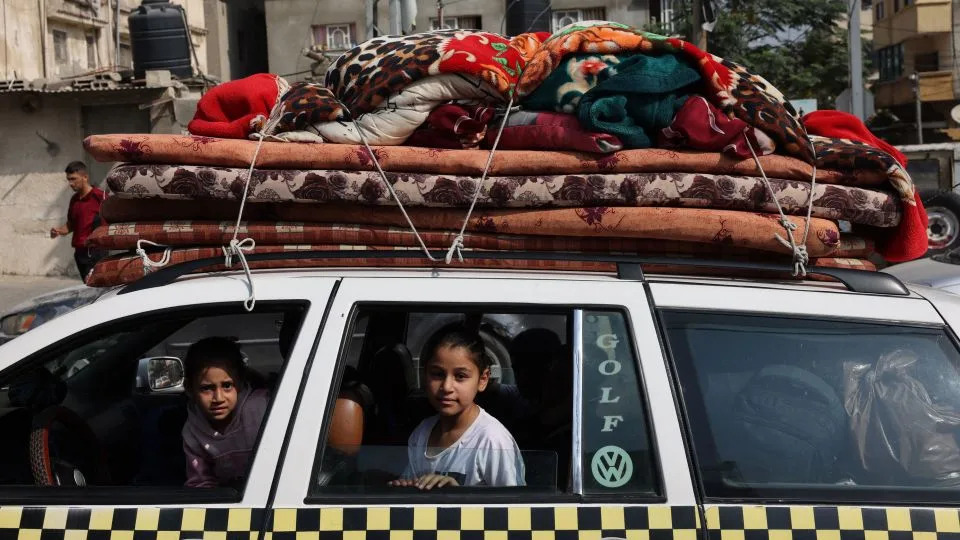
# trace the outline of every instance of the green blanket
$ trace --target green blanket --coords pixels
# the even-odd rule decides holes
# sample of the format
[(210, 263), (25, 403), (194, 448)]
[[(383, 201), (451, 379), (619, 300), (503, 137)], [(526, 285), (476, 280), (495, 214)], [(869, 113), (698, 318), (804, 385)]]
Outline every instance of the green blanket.
[(552, 110), (577, 114), (583, 129), (617, 135), (627, 148), (643, 148), (652, 146), (656, 131), (670, 124), (679, 108), (701, 80), (699, 72), (677, 55), (669, 54), (655, 56), (642, 54), (612, 55), (581, 54), (568, 55), (544, 81), (522, 104), (524, 108), (535, 110)]

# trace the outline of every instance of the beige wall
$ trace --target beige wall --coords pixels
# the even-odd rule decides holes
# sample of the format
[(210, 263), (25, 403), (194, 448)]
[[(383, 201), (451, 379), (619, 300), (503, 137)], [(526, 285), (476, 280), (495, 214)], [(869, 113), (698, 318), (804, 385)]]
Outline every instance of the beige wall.
[[(80, 110), (70, 99), (42, 96), (42, 110), (27, 114), (21, 107), (22, 94), (0, 95), (0, 118), (4, 119), (4, 136), (0, 138), (0, 215), (0, 245), (4, 245), (4, 253), (12, 256), (0, 257), (0, 273), (39, 275), (77, 275), (69, 238), (49, 239), (49, 228), (65, 223), (67, 207), (71, 193), (64, 179), (63, 169), (71, 160), (86, 159), (81, 145)], [(56, 156), (48, 153), (46, 144), (36, 135), (37, 131), (60, 146)]]
[(885, 18), (874, 22), (874, 44), (877, 49), (905, 41), (914, 37), (919, 33), (951, 32), (951, 25), (952, 21), (950, 0), (915, 0), (914, 4), (901, 8), (899, 12), (893, 14), (894, 0), (875, 0), (884, 3)]
[(31, 80), (42, 76), (41, 52), (42, 48), (42, 36), (39, 22), (39, 2), (0, 0), (0, 41), (2, 41), (2, 56), (0, 56), (0, 78), (5, 79), (17, 78)]

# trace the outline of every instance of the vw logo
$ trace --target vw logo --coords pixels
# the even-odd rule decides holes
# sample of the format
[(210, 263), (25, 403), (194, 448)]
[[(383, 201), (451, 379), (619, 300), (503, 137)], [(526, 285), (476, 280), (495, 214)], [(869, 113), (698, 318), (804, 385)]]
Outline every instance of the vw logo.
[(633, 463), (628, 453), (618, 446), (608, 445), (598, 450), (592, 459), (591, 468), (594, 479), (602, 486), (608, 488), (617, 488), (626, 484), (632, 476), (633, 470)]

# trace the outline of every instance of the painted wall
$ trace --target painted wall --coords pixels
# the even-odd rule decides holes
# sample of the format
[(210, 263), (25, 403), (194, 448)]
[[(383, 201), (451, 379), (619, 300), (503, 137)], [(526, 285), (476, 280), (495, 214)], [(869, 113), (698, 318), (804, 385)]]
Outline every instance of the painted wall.
[[(21, 106), (24, 94), (0, 94), (0, 117), (5, 121), (4, 136), (0, 138), (0, 215), (0, 242), (4, 255), (0, 257), (0, 274), (51, 275), (77, 275), (69, 238), (49, 239), (49, 228), (65, 223), (67, 207), (72, 193), (66, 183), (63, 169), (71, 160), (86, 159), (81, 144), (82, 138), (80, 109), (74, 100), (46, 96), (42, 99), (40, 112), (27, 113)], [(50, 148), (37, 134), (39, 133), (58, 146)]]

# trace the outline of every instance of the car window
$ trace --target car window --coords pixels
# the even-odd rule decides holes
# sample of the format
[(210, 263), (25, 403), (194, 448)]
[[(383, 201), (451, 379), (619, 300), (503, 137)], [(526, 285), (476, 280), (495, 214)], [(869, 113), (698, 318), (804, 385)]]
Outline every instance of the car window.
[(944, 329), (733, 314), (665, 311), (662, 315), (681, 386), (706, 496), (715, 498), (866, 501), (906, 501), (954, 500), (960, 481), (960, 352)]
[[(574, 384), (573, 309), (527, 312), (464, 307), (455, 312), (424, 306), (405, 309), (379, 306), (356, 308), (346, 334), (349, 342), (344, 348), (330, 414), (326, 418), (310, 488), (311, 496), (369, 495), (406, 497), (427, 495), (414, 484), (433, 474), (450, 478), (446, 493), (500, 493), (518, 490), (545, 495), (572, 492)], [(594, 372), (584, 378), (587, 413), (583, 428), (591, 430), (582, 458), (590, 461), (598, 451), (605, 451), (602, 477), (607, 486), (591, 481), (588, 492), (651, 492), (653, 488), (645, 410), (639, 393), (637, 370), (624, 317), (620, 313), (592, 312), (581, 330), (591, 343), (614, 344), (613, 333), (622, 341), (617, 349), (591, 351), (584, 361)], [(447, 409), (446, 395), (461, 396), (455, 382), (447, 390), (440, 381), (447, 375), (437, 359), (439, 348), (451, 331), (463, 332), (481, 341), (491, 371), (487, 387), (471, 399), (490, 420), (479, 415), (462, 433), (442, 423), (462, 409)], [(613, 377), (602, 375), (600, 365), (609, 360), (624, 363)], [(625, 459), (613, 449), (622, 449)]]
[[(251, 314), (234, 307), (192, 309), (127, 319), (102, 326), (67, 339), (0, 373), (0, 424), (8, 438), (0, 453), (0, 489), (33, 486), (83, 488), (119, 488), (136, 489), (213, 488), (206, 492), (220, 495), (241, 494), (274, 388), (282, 372), (286, 350), (300, 326), (305, 306), (262, 303)], [(195, 358), (206, 358), (193, 369), (185, 364), (188, 348), (197, 343)], [(201, 400), (212, 380), (216, 388), (212, 398)]]

